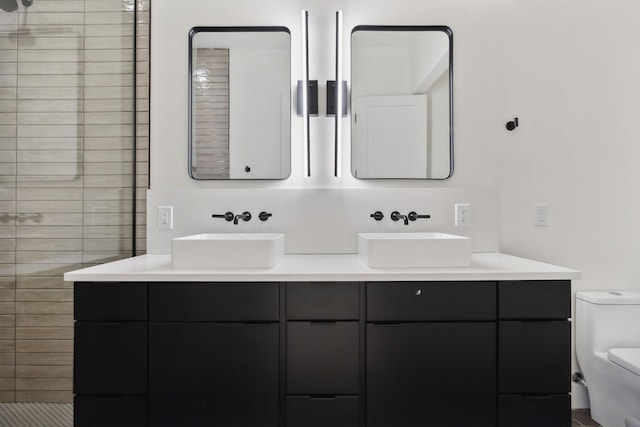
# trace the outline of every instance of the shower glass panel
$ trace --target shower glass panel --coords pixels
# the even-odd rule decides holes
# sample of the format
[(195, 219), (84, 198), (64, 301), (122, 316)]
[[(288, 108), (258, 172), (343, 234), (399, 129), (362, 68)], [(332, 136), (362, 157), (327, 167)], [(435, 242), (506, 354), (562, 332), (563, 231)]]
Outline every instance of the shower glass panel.
[[(150, 0), (34, 0), (28, 8), (19, 0), (15, 12), (0, 10), (0, 402), (72, 402), (73, 322), (73, 285), (62, 280), (63, 273), (73, 269), (127, 257), (144, 250), (144, 190), (147, 186), (148, 102), (145, 87), (148, 83), (148, 13)], [(136, 49), (136, 32), (142, 48)]]

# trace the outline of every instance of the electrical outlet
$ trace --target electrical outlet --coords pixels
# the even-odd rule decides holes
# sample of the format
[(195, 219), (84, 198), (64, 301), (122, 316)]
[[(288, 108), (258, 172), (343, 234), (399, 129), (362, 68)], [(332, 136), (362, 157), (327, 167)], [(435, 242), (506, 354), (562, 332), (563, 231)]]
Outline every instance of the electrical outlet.
[(471, 204), (455, 204), (455, 227), (467, 227), (471, 226)]
[(549, 225), (549, 205), (535, 205), (535, 213), (534, 226), (545, 227)]
[(158, 229), (173, 229), (173, 206), (158, 206)]

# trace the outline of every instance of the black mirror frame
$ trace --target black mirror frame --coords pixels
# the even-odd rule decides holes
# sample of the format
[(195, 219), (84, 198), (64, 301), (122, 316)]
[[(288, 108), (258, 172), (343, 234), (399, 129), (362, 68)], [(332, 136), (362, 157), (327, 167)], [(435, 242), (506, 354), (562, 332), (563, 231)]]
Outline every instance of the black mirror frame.
[[(194, 177), (192, 171), (192, 149), (192, 116), (193, 112), (192, 103), (193, 79), (192, 75), (193, 71), (192, 57), (193, 53), (193, 38), (197, 33), (204, 32), (283, 32), (291, 35), (289, 28), (282, 26), (197, 26), (191, 28), (188, 34), (188, 134), (188, 173), (191, 178), (198, 181), (226, 181), (223, 179), (206, 179)], [(275, 178), (226, 179), (228, 180), (245, 181), (255, 180), (257, 181), (274, 180), (284, 180), (289, 178), (291, 173), (291, 161), (290, 159), (289, 171), (289, 175), (285, 177)], [(291, 138), (289, 146), (291, 150)], [(289, 60), (291, 65), (291, 57)]]
[[(454, 90), (453, 71), (453, 52), (454, 48), (453, 41), (453, 31), (449, 26), (439, 25), (377, 25), (358, 25), (353, 28), (351, 32), (351, 38), (356, 31), (439, 31), (445, 33), (449, 40), (449, 162), (449, 175), (442, 178), (360, 178), (353, 176), (357, 179), (370, 180), (425, 180), (442, 181), (451, 178), (454, 172), (454, 109), (453, 94)], [(352, 85), (353, 83), (353, 73), (351, 79)], [(353, 170), (350, 166), (350, 170), (353, 175)], [(353, 143), (353, 137), (351, 137), (351, 143)], [(352, 72), (354, 67), (351, 67)]]

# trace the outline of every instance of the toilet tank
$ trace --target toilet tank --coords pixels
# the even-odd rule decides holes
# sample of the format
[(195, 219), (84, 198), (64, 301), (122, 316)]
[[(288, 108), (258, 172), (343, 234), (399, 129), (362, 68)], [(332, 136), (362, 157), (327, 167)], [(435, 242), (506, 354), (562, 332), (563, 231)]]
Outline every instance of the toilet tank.
[(623, 347), (640, 347), (640, 292), (624, 291), (590, 291), (590, 292), (576, 292), (576, 316), (575, 320), (576, 334), (576, 350), (578, 354), (585, 352), (607, 352), (610, 348)]

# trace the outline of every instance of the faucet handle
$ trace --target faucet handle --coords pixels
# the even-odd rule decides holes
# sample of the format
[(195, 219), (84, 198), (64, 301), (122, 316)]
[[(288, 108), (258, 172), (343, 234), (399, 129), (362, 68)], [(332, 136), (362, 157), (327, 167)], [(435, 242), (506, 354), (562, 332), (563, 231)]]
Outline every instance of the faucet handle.
[(371, 214), (370, 213), (370, 217), (375, 219), (377, 221), (381, 221), (384, 217), (383, 213), (381, 211), (377, 211)]
[(265, 211), (261, 211), (258, 216), (258, 218), (262, 221), (267, 221), (272, 215), (272, 213), (269, 213)]
[(418, 214), (414, 211), (413, 211), (408, 214), (408, 218), (410, 221), (414, 221), (418, 219), (429, 219), (430, 217), (431, 216), (427, 214), (425, 215), (420, 215)]
[(401, 219), (403, 219), (403, 215), (402, 215), (397, 211), (393, 211), (390, 216), (393, 221), (397, 221)]
[(212, 214), (212, 218), (223, 218), (227, 221), (229, 222), (234, 220), (234, 214), (231, 212), (229, 211), (224, 214)]

